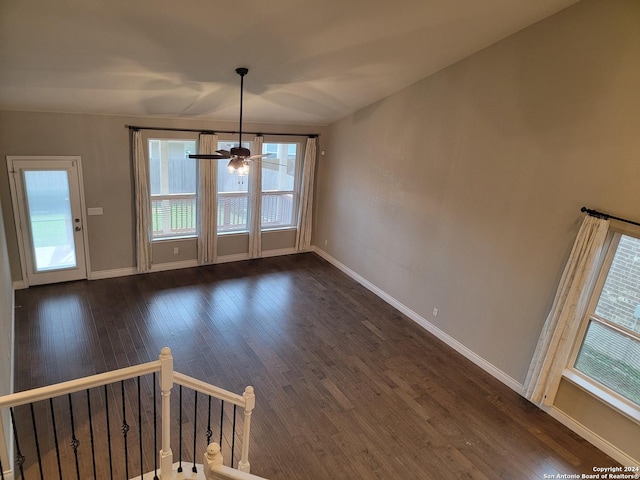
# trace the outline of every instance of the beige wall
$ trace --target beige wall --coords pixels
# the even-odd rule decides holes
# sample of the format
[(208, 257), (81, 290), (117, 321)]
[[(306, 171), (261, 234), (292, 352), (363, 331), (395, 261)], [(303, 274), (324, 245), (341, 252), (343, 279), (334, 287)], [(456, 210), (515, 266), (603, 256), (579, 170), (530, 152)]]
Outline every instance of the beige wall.
[[(640, 27), (640, 3), (634, 0), (598, 1), (585, 0), (331, 126), (319, 164), (314, 242), (323, 250), (522, 384), (565, 262), (581, 220), (580, 207), (587, 206), (632, 219), (640, 220)], [(580, 414), (566, 404), (567, 414), (580, 421)]]
[[(133, 187), (127, 124), (157, 127), (236, 130), (238, 125), (189, 120), (153, 118), (0, 111), (0, 157), (11, 155), (78, 155), (82, 157), (84, 191), (87, 207), (103, 207), (103, 216), (87, 216), (91, 270), (94, 274), (112, 270), (129, 269), (135, 266)], [(6, 166), (0, 169), (0, 199), (3, 205), (12, 276), (15, 281), (22, 279)], [(196, 240), (163, 241), (154, 245), (154, 263), (183, 262), (196, 259)], [(322, 127), (246, 124), (246, 130), (276, 133), (325, 133)], [(245, 237), (219, 241), (219, 255), (241, 254), (248, 252), (248, 243)], [(278, 232), (264, 234), (264, 250), (292, 248), (296, 242)], [(173, 246), (179, 246), (179, 255), (173, 255)]]

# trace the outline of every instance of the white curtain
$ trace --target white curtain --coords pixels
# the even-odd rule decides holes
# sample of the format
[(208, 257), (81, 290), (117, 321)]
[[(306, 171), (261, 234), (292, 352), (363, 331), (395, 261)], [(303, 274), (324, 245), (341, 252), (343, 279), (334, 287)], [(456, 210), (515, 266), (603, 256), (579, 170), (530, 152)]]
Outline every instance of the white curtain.
[[(198, 166), (197, 216), (198, 234), (197, 242), (198, 254), (198, 265), (214, 263), (216, 259), (217, 243), (217, 170), (219, 159), (198, 159)], [(198, 153), (214, 154), (218, 147), (218, 136), (214, 134), (200, 134), (198, 142)]]
[(590, 294), (590, 289), (596, 276), (608, 231), (609, 221), (590, 216), (586, 216), (580, 229), (558, 287), (553, 304), (542, 331), (525, 383), (525, 396), (534, 403), (549, 406), (553, 404), (563, 370), (567, 365), (580, 324), (586, 310)]
[(149, 166), (145, 154), (142, 133), (138, 130), (132, 130), (132, 151), (134, 174), (134, 191), (136, 214), (136, 250), (137, 272), (142, 273), (150, 271), (152, 261), (151, 240), (152, 231), (151, 224), (151, 209), (149, 179)]
[[(257, 258), (261, 256), (261, 219), (262, 189), (262, 163), (260, 157), (251, 162), (250, 169), (249, 202), (250, 200), (249, 213), (249, 258)], [(256, 136), (253, 141), (253, 154), (262, 154), (263, 136)]]
[(314, 179), (316, 156), (316, 137), (311, 137), (307, 139), (305, 151), (303, 170), (300, 193), (296, 239), (296, 249), (299, 251), (308, 250), (311, 244), (312, 224), (313, 198)]

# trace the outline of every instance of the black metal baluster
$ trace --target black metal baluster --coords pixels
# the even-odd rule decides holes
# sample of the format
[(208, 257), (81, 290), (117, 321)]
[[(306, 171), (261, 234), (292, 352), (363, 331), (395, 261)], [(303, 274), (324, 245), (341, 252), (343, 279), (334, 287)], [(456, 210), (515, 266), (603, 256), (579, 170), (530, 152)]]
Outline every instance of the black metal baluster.
[(124, 443), (125, 469), (125, 478), (129, 480), (128, 461), (128, 448), (127, 435), (130, 428), (126, 420), (125, 390), (124, 385), (124, 380), (121, 381), (122, 402), (123, 424), (122, 422), (121, 430), (123, 434)]
[(34, 410), (33, 403), (29, 403), (32, 422), (34, 436), (36, 451), (37, 458), (40, 477), (41, 480), (44, 480), (43, 472), (42, 468), (40, 448)]
[(62, 480), (62, 469), (61, 465), (59, 445), (57, 433), (53, 403), (53, 399), (50, 397), (49, 402), (51, 415), (54, 440), (54, 443), (56, 452), (57, 464), (58, 468), (59, 480)]
[(70, 419), (72, 434), (72, 439), (70, 445), (74, 452), (76, 472), (76, 476), (78, 480), (80, 480), (80, 476), (78, 456), (78, 448), (80, 443), (75, 434), (75, 426), (72, 401), (71, 394), (68, 394), (69, 409)]
[(109, 400), (108, 389), (107, 385), (104, 386), (105, 404), (105, 412), (106, 422), (107, 436), (108, 452), (109, 462), (110, 480), (113, 480), (113, 463), (111, 443), (110, 418), (109, 420)]
[(95, 452), (95, 447), (93, 427), (92, 418), (92, 413), (90, 395), (90, 390), (88, 389), (86, 390), (87, 398), (88, 415), (90, 438), (91, 450), (92, 462), (93, 474), (93, 478), (96, 479), (97, 477), (96, 467)]
[(140, 470), (140, 478), (142, 479), (144, 474), (143, 469), (143, 456), (142, 433), (142, 423), (141, 400), (141, 383), (140, 376), (138, 376), (137, 379), (138, 408), (138, 424), (139, 446)]
[(235, 441), (236, 419), (236, 415), (237, 405), (234, 404), (233, 411), (232, 433), (231, 434), (232, 439), (231, 450), (231, 468), (233, 468), (234, 462), (234, 449)]
[(206, 436), (206, 440), (207, 448), (210, 443), (210, 440), (213, 434), (213, 433), (211, 429), (211, 402), (212, 398), (209, 394), (208, 399), (208, 411)]
[(183, 471), (182, 466), (182, 394), (183, 388), (180, 384), (179, 391), (179, 466), (177, 470), (179, 473)]
[(156, 395), (157, 389), (157, 385), (156, 372), (153, 372), (153, 417), (154, 439), (154, 456), (153, 454), (154, 462), (154, 480), (159, 480), (157, 473), (158, 445), (157, 442), (157, 399)]
[(1, 457), (0, 459), (0, 480), (4, 480), (5, 479), (4, 474), (4, 468), (2, 464)]
[(196, 450), (197, 428), (197, 411), (198, 395), (198, 391), (195, 391), (194, 412), (194, 420), (193, 443), (193, 461), (192, 472), (197, 473), (196, 462)]
[(25, 459), (24, 455), (22, 455), (21, 450), (19, 444), (18, 434), (15, 421), (13, 408), (10, 408), (10, 412), (13, 429), (16, 451), (16, 456), (15, 461), (19, 468), (20, 474), (22, 479), (24, 480), (24, 475), (23, 466)]
[(219, 443), (221, 450), (222, 448), (223, 428), (224, 408), (224, 400), (221, 400), (220, 422), (220, 430)]

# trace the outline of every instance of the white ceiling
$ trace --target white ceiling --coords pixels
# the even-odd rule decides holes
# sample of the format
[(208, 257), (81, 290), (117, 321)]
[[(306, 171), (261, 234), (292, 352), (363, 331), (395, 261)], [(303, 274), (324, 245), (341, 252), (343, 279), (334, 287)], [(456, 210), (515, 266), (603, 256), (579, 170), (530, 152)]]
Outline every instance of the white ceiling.
[(0, 109), (204, 118), (238, 121), (239, 79), (234, 69), (243, 65), (251, 69), (245, 80), (244, 120), (272, 123), (325, 125), (370, 104), (578, 1), (575, 0), (136, 0), (0, 0)]

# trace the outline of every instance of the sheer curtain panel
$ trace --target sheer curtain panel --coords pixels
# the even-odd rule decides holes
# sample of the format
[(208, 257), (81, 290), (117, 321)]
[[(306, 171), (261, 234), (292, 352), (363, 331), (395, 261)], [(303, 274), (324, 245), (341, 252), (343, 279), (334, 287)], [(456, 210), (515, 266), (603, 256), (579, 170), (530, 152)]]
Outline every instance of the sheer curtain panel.
[[(249, 196), (250, 200), (249, 217), (249, 258), (257, 258), (261, 256), (261, 227), (262, 185), (262, 163), (261, 158), (257, 158), (251, 162), (249, 175), (250, 181)], [(256, 136), (253, 141), (253, 153), (257, 155), (262, 154), (263, 136)]]
[[(217, 243), (217, 175), (218, 159), (198, 159), (197, 220), (197, 231), (198, 265), (214, 263), (216, 259)], [(198, 152), (205, 154), (214, 154), (218, 147), (218, 136), (214, 134), (200, 134), (198, 142)]]
[(149, 178), (149, 169), (142, 137), (142, 133), (138, 130), (132, 130), (132, 151), (134, 174), (136, 217), (136, 253), (137, 271), (140, 273), (148, 272), (151, 267), (152, 258), (151, 245), (151, 237), (152, 233), (151, 224), (151, 212)]
[(553, 404), (563, 371), (566, 367), (589, 300), (591, 288), (595, 279), (608, 232), (609, 221), (587, 215), (584, 220), (578, 234), (566, 265), (550, 312), (544, 326), (525, 381), (525, 396), (535, 404), (549, 406)]
[(314, 179), (316, 156), (316, 149), (317, 137), (309, 137), (306, 143), (302, 178), (301, 183), (299, 208), (298, 213), (298, 226), (296, 236), (296, 249), (299, 251), (309, 250), (311, 243), (312, 224), (313, 194)]

